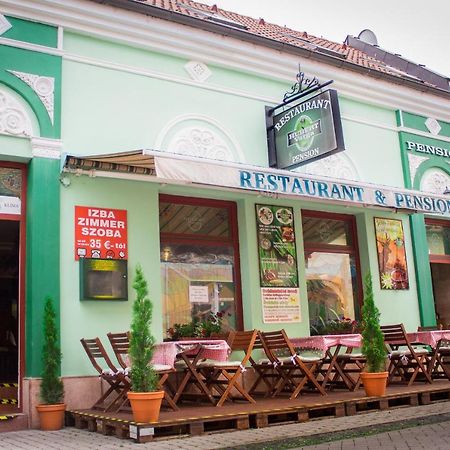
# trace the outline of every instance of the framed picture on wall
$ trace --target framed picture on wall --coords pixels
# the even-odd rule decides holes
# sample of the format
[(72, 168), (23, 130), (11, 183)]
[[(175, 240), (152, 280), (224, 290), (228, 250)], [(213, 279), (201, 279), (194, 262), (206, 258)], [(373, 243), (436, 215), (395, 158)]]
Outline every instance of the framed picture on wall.
[(393, 219), (379, 218), (375, 217), (374, 220), (380, 279), (381, 289), (398, 290), (404, 290), (409, 289), (409, 281), (405, 245), (405, 240), (402, 222), (401, 220)]

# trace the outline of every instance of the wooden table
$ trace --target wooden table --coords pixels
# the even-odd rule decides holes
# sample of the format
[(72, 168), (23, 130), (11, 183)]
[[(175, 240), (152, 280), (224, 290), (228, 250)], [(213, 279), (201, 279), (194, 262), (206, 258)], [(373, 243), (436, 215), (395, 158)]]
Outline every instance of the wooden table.
[[(360, 334), (341, 334), (337, 335), (321, 335), (290, 339), (293, 345), (302, 349), (316, 350), (320, 350), (325, 357), (328, 364), (327, 370), (322, 381), (322, 387), (325, 387), (329, 380), (333, 370), (337, 376), (341, 378), (349, 390), (353, 390), (355, 383), (346, 375), (337, 361), (339, 353), (343, 347), (350, 348), (356, 348), (361, 347), (362, 337)], [(335, 377), (333, 381), (337, 381)]]
[(176, 405), (189, 383), (197, 386), (202, 394), (206, 396), (211, 403), (215, 405), (216, 402), (210, 390), (206, 385), (200, 373), (197, 369), (197, 364), (201, 361), (207, 359), (213, 359), (219, 361), (227, 361), (230, 352), (230, 348), (225, 340), (192, 340), (165, 342), (155, 346), (155, 350), (152, 361), (155, 364), (165, 364), (175, 368), (175, 362), (179, 360), (183, 361), (185, 365), (185, 374), (174, 395), (173, 400)]

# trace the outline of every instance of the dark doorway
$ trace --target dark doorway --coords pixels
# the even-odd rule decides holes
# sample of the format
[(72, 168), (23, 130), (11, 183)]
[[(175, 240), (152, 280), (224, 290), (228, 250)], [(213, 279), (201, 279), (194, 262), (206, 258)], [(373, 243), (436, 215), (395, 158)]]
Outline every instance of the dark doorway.
[(1, 399), (0, 410), (11, 409), (17, 408), (18, 359), (19, 339), (18, 331), (19, 317), (19, 240), (20, 222), (11, 220), (0, 220), (0, 395)]
[(437, 320), (438, 324), (443, 326), (446, 330), (450, 325), (450, 264), (431, 263), (431, 268), (434, 298)]

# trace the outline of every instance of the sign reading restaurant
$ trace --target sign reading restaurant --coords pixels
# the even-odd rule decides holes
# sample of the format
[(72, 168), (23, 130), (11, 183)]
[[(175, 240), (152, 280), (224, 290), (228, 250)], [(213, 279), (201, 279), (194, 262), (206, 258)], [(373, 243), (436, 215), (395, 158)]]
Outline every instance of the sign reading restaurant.
[(274, 162), (272, 166), (283, 169), (287, 168), (291, 169), (301, 165), (330, 155), (345, 149), (344, 145), (338, 98), (336, 90), (327, 90), (273, 116), (273, 125), (268, 132), (273, 134), (269, 138), (269, 148), (270, 160)]
[(165, 156), (155, 156), (155, 165), (158, 178), (195, 183), (203, 185), (218, 186), (264, 192), (274, 196), (279, 195), (293, 196), (308, 199), (344, 202), (348, 204), (383, 207), (450, 216), (450, 198), (411, 190), (394, 188), (385, 186), (354, 182), (342, 182), (338, 180), (298, 175), (291, 172), (250, 166), (243, 167), (239, 164), (231, 163), (219, 163)]

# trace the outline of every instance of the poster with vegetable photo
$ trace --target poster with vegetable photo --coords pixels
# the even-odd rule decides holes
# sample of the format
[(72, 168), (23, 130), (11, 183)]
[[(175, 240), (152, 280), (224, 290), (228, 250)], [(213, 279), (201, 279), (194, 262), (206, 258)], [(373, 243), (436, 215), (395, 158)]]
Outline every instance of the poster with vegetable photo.
[(273, 206), (256, 204), (258, 247), (261, 287), (298, 287), (297, 259), (296, 252), (294, 228), (294, 218), (293, 209), (289, 207)]
[(404, 290), (409, 289), (409, 283), (403, 227), (401, 220), (380, 218), (374, 218), (379, 269), (380, 275), (381, 289)]

